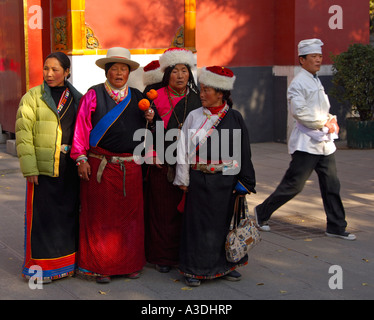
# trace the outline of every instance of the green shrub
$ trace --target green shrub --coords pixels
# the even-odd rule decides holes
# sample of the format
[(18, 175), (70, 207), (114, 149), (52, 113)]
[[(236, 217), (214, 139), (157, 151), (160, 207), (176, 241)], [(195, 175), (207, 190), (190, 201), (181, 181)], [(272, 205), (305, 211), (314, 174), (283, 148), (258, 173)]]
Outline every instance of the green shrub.
[(353, 110), (357, 112), (362, 121), (372, 120), (374, 115), (374, 47), (370, 45), (358, 44), (351, 44), (347, 51), (337, 55), (332, 55), (333, 67), (333, 81), (332, 79), (333, 86), (330, 92), (331, 95), (341, 102), (348, 102), (352, 105)]

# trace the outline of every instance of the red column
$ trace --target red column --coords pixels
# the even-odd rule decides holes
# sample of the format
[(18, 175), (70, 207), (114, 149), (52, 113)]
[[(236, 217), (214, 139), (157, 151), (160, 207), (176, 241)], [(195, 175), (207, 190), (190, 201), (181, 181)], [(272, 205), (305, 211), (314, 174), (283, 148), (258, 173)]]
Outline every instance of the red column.
[(25, 17), (25, 35), (26, 57), (26, 77), (28, 80), (28, 89), (38, 85), (43, 81), (42, 71), (45, 57), (51, 52), (50, 31), (51, 33), (50, 18), (50, 5), (48, 0), (26, 0), (24, 9)]

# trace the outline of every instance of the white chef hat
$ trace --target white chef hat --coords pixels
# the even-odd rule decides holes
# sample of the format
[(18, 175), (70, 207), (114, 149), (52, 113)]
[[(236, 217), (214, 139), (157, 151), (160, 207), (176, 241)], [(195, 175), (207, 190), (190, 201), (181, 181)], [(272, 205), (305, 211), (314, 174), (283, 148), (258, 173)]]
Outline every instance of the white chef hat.
[(322, 54), (322, 46), (325, 44), (319, 39), (307, 39), (299, 42), (298, 47), (298, 55), (301, 56), (309, 54), (317, 53), (318, 54)]

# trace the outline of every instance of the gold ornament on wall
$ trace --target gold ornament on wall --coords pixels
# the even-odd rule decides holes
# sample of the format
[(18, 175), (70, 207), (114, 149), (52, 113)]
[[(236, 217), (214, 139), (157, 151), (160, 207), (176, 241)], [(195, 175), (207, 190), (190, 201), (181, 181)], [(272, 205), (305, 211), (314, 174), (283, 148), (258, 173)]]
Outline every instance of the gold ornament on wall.
[(184, 25), (183, 25), (178, 28), (178, 29), (175, 36), (174, 37), (171, 44), (171, 47), (175, 47), (182, 48), (184, 47)]
[(99, 41), (96, 36), (95, 38), (94, 32), (91, 27), (89, 27), (86, 23), (85, 29), (86, 27), (86, 48), (89, 49), (94, 49), (99, 48)]

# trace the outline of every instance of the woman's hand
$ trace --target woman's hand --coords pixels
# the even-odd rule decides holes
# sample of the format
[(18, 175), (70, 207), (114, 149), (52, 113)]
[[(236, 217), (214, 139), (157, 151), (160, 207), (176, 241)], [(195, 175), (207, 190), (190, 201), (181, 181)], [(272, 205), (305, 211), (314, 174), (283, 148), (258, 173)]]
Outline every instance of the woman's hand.
[(152, 123), (153, 121), (153, 119), (155, 115), (155, 113), (152, 108), (150, 108), (144, 112), (145, 118), (149, 123)]
[(34, 183), (32, 184), (38, 185), (38, 175), (33, 175), (35, 176), (30, 176), (26, 177), (26, 178), (29, 183)]
[(162, 169), (162, 165), (161, 162), (157, 156), (154, 156), (153, 158), (152, 165), (156, 166), (157, 168)]
[(89, 181), (89, 177), (91, 174), (91, 168), (88, 162), (83, 162), (85, 163), (81, 163), (78, 167), (78, 174), (81, 179), (85, 181)]
[(180, 185), (179, 187), (182, 191), (186, 193), (187, 191), (188, 193), (188, 187), (183, 185)]

